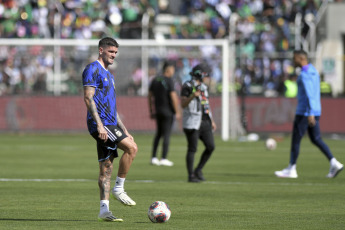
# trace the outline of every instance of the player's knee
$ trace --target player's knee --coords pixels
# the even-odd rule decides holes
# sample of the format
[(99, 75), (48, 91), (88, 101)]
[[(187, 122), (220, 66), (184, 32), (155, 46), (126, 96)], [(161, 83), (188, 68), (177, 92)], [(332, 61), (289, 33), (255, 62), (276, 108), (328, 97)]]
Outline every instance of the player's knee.
[(137, 143), (133, 143), (131, 147), (130, 148), (130, 154), (133, 159), (135, 158), (138, 150), (138, 148), (136, 144)]
[(187, 150), (188, 153), (195, 153), (197, 150), (197, 148), (193, 146), (189, 146)]
[(210, 144), (206, 146), (207, 151), (211, 153), (215, 150), (215, 145), (214, 144)]
[(100, 177), (107, 177), (111, 176), (112, 170), (113, 170), (113, 166), (112, 162), (111, 162), (107, 160), (101, 164), (100, 173)]
[(195, 156), (196, 151), (188, 151), (186, 156), (187, 158), (187, 159)]
[(319, 137), (311, 137), (310, 140), (314, 145), (318, 145), (321, 141), (321, 138)]

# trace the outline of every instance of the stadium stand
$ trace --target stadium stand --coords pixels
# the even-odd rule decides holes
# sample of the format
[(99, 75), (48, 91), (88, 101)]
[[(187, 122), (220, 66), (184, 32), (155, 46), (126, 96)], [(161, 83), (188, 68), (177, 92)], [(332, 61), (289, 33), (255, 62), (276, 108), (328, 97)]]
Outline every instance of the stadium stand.
[[(59, 1), (39, 0), (35, 1), (23, 0), (19, 1), (9, 0), (1, 0), (0, 5), (0, 38), (21, 38), (98, 39), (105, 35), (123, 39), (140, 39), (142, 35), (142, 20), (144, 15), (149, 15), (149, 38), (153, 39), (159, 37), (179, 39), (212, 39), (225, 38), (229, 37), (229, 18), (234, 12), (239, 15), (236, 30), (236, 76), (237, 88), (250, 95), (278, 96), (280, 87), (283, 82), (293, 71), (288, 53), (294, 49), (294, 31), (296, 14), (300, 12), (303, 18), (308, 13), (316, 14), (322, 2), (321, 0), (220, 0), (116, 0), (65, 0)], [(52, 52), (41, 52), (42, 47), (36, 46), (27, 50), (0, 46), (0, 95), (25, 94), (46, 94), (49, 75), (53, 70)], [(88, 61), (88, 53), (79, 48), (73, 66), (68, 65), (63, 77), (67, 86), (66, 94), (73, 95), (80, 93), (80, 67)], [(219, 84), (221, 80), (219, 65), (215, 64), (213, 68), (213, 79), (215, 84)], [(306, 36), (308, 27), (304, 22), (301, 35)], [(221, 92), (221, 87), (214, 87), (211, 93), (216, 94)], [(125, 90), (120, 94), (137, 94), (132, 90)], [(183, 60), (181, 60), (182, 65), (177, 66), (177, 72), (183, 71)], [(140, 79), (140, 69), (132, 76)], [(279, 58), (271, 55), (276, 54)]]

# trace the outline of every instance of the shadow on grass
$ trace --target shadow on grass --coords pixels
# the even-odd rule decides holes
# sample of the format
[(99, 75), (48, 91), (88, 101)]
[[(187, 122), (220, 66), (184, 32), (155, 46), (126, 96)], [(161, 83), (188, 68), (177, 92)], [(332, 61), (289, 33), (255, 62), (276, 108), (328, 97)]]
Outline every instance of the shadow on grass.
[(45, 222), (43, 221), (52, 222), (65, 222), (63, 221), (72, 222), (94, 222), (99, 220), (74, 220), (58, 219), (27, 219), (11, 218), (0, 218), (0, 221), (36, 221), (34, 222), (39, 221)]
[[(10, 218), (0, 218), (0, 221), (19, 221), (17, 222), (24, 221), (42, 222), (100, 222), (97, 220), (75, 220), (57, 219), (28, 219)], [(139, 222), (135, 222), (133, 223), (140, 224), (152, 224), (151, 222), (145, 221), (146, 222), (143, 221)], [(105, 220), (104, 223), (107, 223)], [(119, 222), (117, 223), (122, 223), (120, 222)], [(103, 222), (102, 220), (101, 222)]]
[(272, 174), (265, 173), (267, 174), (254, 173), (248, 174), (250, 173), (228, 173), (214, 174), (212, 175), (217, 175), (223, 177), (242, 177), (251, 178), (249, 177), (256, 178), (275, 178), (274, 172), (270, 173)]

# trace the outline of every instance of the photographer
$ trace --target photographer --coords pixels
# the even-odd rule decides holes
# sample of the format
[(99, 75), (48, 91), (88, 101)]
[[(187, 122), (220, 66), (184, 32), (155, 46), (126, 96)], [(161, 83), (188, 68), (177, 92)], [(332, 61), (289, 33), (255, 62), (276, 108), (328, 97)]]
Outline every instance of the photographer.
[[(188, 147), (186, 159), (188, 175), (188, 182), (197, 182), (204, 181), (202, 170), (215, 148), (213, 132), (216, 130), (216, 125), (212, 118), (212, 116), (209, 104), (207, 87), (203, 82), (204, 78), (209, 77), (210, 69), (206, 64), (199, 64), (193, 68), (190, 74), (192, 76), (192, 80), (188, 81), (183, 85), (181, 93), (181, 103), (183, 110), (183, 127), (188, 143)], [(202, 141), (205, 147), (197, 166), (194, 171), (194, 157), (197, 150), (198, 138)]]

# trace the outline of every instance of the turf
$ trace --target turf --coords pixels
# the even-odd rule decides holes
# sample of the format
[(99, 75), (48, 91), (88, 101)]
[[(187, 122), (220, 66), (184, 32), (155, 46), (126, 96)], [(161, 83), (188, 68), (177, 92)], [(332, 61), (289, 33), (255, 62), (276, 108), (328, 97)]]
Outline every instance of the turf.
[[(203, 171), (208, 182), (197, 184), (187, 183), (187, 177), (185, 163), (186, 141), (184, 135), (174, 135), (171, 140), (169, 159), (176, 163), (173, 167), (158, 167), (149, 165), (152, 138), (151, 134), (134, 134), (139, 150), (138, 154), (127, 177), (126, 186), (127, 193), (138, 203), (136, 207), (126, 207), (114, 200), (110, 200), (110, 207), (115, 216), (125, 219), (122, 223), (97, 222), (97, 217), (99, 210), (99, 195), (97, 182), (98, 172), (95, 143), (90, 136), (73, 134), (57, 135), (10, 135), (0, 134), (0, 229), (155, 229), (309, 229), (345, 229), (345, 172), (340, 173), (336, 179), (325, 178), (329, 168), (329, 164), (323, 155), (306, 139), (302, 140), (301, 153), (298, 164), (299, 179), (276, 179), (273, 172), (285, 167), (288, 161), (290, 138), (285, 137), (274, 151), (267, 151), (264, 147), (264, 141), (252, 142), (223, 142), (216, 136), (216, 150)], [(147, 208), (155, 200), (162, 200), (168, 203), (172, 211), (171, 219), (165, 224), (152, 224), (147, 216)], [(340, 162), (345, 162), (344, 148), (345, 142), (340, 140), (324, 139)], [(201, 144), (195, 159), (199, 159), (202, 147)]]

